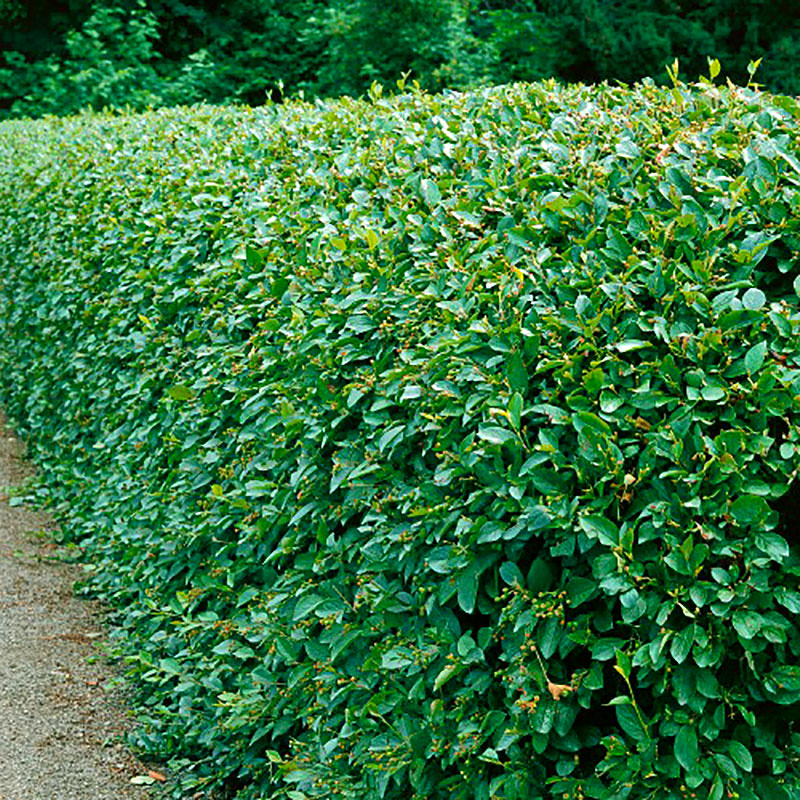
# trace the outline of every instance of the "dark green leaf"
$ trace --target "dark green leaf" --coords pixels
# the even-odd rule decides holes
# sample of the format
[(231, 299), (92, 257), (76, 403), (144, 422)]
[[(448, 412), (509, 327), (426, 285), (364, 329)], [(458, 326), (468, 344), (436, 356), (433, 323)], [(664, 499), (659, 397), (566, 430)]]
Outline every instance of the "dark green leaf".
[(615, 712), (618, 724), (624, 733), (635, 742), (641, 742), (647, 739), (647, 733), (642, 725), (635, 708), (632, 704), (615, 705)]
[(677, 761), (687, 772), (692, 773), (696, 772), (699, 753), (697, 735), (694, 728), (689, 725), (682, 725), (679, 730), (675, 738), (673, 751)]
[(517, 430), (520, 428), (523, 405), (523, 400), (521, 395), (516, 391), (512, 396), (509, 402), (508, 409), (509, 419), (513, 427)]
[(512, 391), (524, 394), (527, 391), (529, 383), (528, 373), (523, 361), (519, 353), (515, 351), (510, 354), (506, 363), (506, 375)]
[(605, 545), (612, 546), (619, 544), (619, 531), (616, 525), (606, 518), (598, 515), (587, 515), (579, 519), (579, 524), (582, 529), (590, 539), (596, 539)]
[(478, 580), (474, 572), (466, 571), (458, 576), (456, 580), (458, 604), (464, 612), (470, 613), (474, 612), (478, 586)]
[(751, 772), (753, 767), (753, 759), (751, 753), (744, 745), (737, 741), (731, 740), (728, 744), (728, 750), (732, 759), (739, 768), (747, 772)]
[(507, 585), (515, 585), (522, 587), (524, 583), (524, 577), (518, 566), (512, 562), (504, 562), (501, 566), (499, 572), (501, 577)]
[(591, 597), (594, 593), (597, 587), (595, 582), (585, 578), (577, 577), (569, 580), (566, 586), (567, 595), (570, 601), (571, 606), (575, 607), (581, 604)]
[(769, 508), (763, 497), (755, 495), (742, 495), (733, 502), (730, 508), (731, 514), (738, 524), (745, 525), (752, 525), (757, 523), (769, 512)]
[(763, 624), (763, 618), (758, 614), (754, 612), (745, 610), (737, 610), (733, 615), (732, 620), (733, 626), (737, 633), (743, 638), (749, 640), (756, 636), (761, 629)]

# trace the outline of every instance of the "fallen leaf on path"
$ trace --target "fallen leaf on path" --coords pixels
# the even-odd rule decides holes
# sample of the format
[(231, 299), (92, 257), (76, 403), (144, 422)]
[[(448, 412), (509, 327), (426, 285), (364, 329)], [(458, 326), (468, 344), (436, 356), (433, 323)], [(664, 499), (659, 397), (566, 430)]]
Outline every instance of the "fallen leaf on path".
[(130, 778), (130, 784), (143, 785), (151, 785), (155, 783), (155, 779), (149, 775), (138, 775)]
[(164, 782), (167, 780), (165, 775), (153, 770), (149, 770), (147, 774), (155, 780), (160, 782)]

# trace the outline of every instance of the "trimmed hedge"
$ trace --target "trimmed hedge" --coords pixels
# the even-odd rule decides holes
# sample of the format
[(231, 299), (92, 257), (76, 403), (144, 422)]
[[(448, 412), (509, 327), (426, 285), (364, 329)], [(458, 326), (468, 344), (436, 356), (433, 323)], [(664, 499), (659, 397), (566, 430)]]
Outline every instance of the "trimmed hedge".
[(144, 725), (137, 744), (178, 770), (177, 798), (220, 788), (228, 798), (536, 799), (541, 798), (791, 798), (800, 790), (800, 566), (797, 471), (800, 466), (800, 269), (800, 109), (795, 100), (705, 81), (691, 87), (517, 85), (478, 92), (242, 110), (203, 108), (0, 124), (0, 400), (30, 443), (52, 500), (89, 563), (87, 587), (113, 604)]

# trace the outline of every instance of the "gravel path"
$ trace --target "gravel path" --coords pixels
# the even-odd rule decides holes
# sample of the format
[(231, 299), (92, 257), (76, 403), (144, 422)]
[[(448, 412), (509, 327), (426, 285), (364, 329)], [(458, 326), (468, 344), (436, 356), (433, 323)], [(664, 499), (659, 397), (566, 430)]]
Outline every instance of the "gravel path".
[(149, 771), (135, 760), (118, 741), (128, 721), (118, 691), (107, 685), (113, 674), (97, 646), (103, 635), (97, 605), (74, 598), (71, 585), (80, 575), (79, 569), (53, 559), (55, 546), (40, 534), (50, 524), (46, 516), (21, 507), (9, 508), (2, 488), (15, 485), (27, 476), (29, 468), (21, 458), (22, 446), (6, 427), (0, 415), (0, 800), (145, 800), (149, 787), (130, 783)]

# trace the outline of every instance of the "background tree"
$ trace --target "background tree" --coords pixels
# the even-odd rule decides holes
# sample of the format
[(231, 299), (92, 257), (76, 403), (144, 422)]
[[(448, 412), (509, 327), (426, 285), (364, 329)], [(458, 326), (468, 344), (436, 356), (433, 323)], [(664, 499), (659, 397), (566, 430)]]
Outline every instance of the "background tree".
[(635, 81), (645, 76), (666, 80), (664, 65), (678, 57), (684, 77), (693, 78), (705, 71), (708, 57), (718, 58), (733, 81), (746, 82), (749, 61), (764, 59), (758, 77), (768, 89), (789, 94), (800, 93), (800, 9), (793, 0), (489, 0), (227, 0), (31, 0), (0, 0), (0, 117), (72, 112), (84, 107), (168, 105), (199, 102), (256, 104), (303, 92), (308, 97), (363, 93), (374, 80), (391, 85), (407, 71), (427, 89), (454, 88), (554, 77), (571, 82)]
[(471, 6), (470, 0), (332, 0), (320, 14), (310, 19), (304, 37), (322, 50), (322, 62), (315, 79), (306, 86), (317, 94), (359, 94), (375, 80), (392, 83), (405, 72), (410, 72), (427, 88), (468, 85), (481, 79), (481, 44), (469, 29), (468, 22)]

